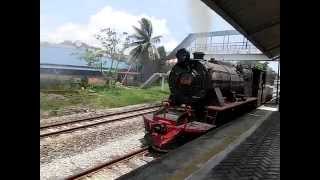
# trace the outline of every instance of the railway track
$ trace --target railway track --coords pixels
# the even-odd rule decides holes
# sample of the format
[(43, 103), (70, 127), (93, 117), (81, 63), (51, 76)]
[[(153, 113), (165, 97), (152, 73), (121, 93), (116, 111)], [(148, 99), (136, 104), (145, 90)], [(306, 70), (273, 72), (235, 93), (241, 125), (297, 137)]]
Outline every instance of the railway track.
[(156, 111), (161, 106), (159, 105), (154, 105), (156, 106), (145, 107), (127, 111), (114, 113), (103, 115), (92, 117), (80, 119), (68, 122), (54, 124), (40, 127), (40, 138), (42, 138), (61, 134), (65, 133), (69, 133), (77, 130), (86, 128), (103, 124), (106, 124), (118, 121), (125, 120), (136, 117)]
[[(70, 176), (71, 177), (66, 178), (67, 180), (84, 179), (91, 178), (89, 177), (95, 176), (95, 174), (101, 173), (99, 176), (104, 176), (102, 175), (101, 174), (105, 174), (101, 171), (107, 170), (105, 171), (109, 171), (114, 168), (116, 168), (114, 166), (123, 166), (126, 164), (130, 164), (128, 161), (131, 159), (142, 160), (144, 156), (150, 152), (148, 147), (143, 147), (139, 149), (129, 153), (117, 158), (107, 162), (103, 163), (91, 168), (74, 175)], [(159, 158), (160, 156), (160, 154), (154, 154), (153, 157), (153, 159)], [(120, 170), (117, 170), (117, 173), (123, 174), (127, 173)], [(105, 175), (104, 178), (106, 178)], [(109, 176), (108, 180), (110, 178)]]

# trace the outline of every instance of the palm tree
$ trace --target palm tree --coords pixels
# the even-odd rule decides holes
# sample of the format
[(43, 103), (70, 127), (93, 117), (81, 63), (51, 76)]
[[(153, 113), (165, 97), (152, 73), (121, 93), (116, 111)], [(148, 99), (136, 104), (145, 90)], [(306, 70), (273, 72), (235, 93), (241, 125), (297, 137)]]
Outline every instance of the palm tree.
[[(153, 33), (153, 29), (151, 21), (145, 18), (143, 18), (139, 21), (140, 27), (140, 28), (133, 26), (134, 30), (136, 31), (134, 35), (130, 36), (133, 41), (134, 42), (129, 43), (129, 47), (133, 47), (133, 48), (130, 52), (131, 59), (130, 57), (131, 64), (134, 63), (139, 63), (144, 65), (150, 63), (150, 60), (154, 61), (160, 58), (159, 53), (156, 46), (155, 45), (160, 42), (160, 38), (163, 36), (158, 36), (152, 37)], [(129, 72), (131, 68), (131, 65), (128, 70)], [(144, 67), (142, 71), (146, 70), (144, 69)]]

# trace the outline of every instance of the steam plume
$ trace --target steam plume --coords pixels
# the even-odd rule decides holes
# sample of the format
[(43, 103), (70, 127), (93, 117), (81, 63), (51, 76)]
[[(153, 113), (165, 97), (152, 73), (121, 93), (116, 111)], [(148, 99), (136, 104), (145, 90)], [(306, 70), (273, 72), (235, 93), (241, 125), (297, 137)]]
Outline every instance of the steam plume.
[(210, 32), (211, 30), (212, 21), (213, 17), (211, 10), (205, 4), (199, 0), (188, 0), (189, 12), (189, 17), (193, 32)]

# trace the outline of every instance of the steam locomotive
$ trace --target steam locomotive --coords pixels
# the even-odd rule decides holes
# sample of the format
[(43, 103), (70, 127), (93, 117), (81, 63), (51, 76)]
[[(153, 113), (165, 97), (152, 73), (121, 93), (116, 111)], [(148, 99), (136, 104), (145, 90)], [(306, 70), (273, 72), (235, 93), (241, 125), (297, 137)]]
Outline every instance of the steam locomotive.
[[(177, 140), (187, 136), (196, 137), (224, 123), (228, 117), (236, 115), (247, 110), (255, 108), (258, 104), (262, 103), (262, 95), (265, 76), (265, 72), (258, 69), (235, 66), (219, 61), (213, 59), (209, 60), (204, 60), (204, 53), (198, 52), (193, 54), (194, 58), (190, 59), (190, 53), (184, 49), (180, 49), (176, 55), (178, 63), (171, 70), (168, 80), (171, 93), (167, 101), (163, 102), (163, 106), (159, 110), (152, 114), (148, 114), (143, 116), (146, 133), (146, 138), (149, 144), (155, 149), (159, 151), (168, 151)], [(264, 101), (268, 100), (264, 98)]]

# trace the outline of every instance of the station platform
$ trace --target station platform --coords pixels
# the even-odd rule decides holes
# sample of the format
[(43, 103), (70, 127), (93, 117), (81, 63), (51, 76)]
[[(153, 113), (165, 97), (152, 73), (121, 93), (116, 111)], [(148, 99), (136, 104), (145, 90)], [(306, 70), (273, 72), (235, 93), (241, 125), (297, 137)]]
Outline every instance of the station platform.
[(236, 180), (280, 179), (280, 114), (275, 106), (271, 105), (262, 106), (216, 129), (211, 131), (195, 140), (184, 145), (171, 152), (168, 153), (161, 158), (145, 165), (119, 178), (120, 180), (131, 179), (161, 180), (166, 179), (174, 180), (179, 179), (186, 179), (193, 180), (197, 179)]

